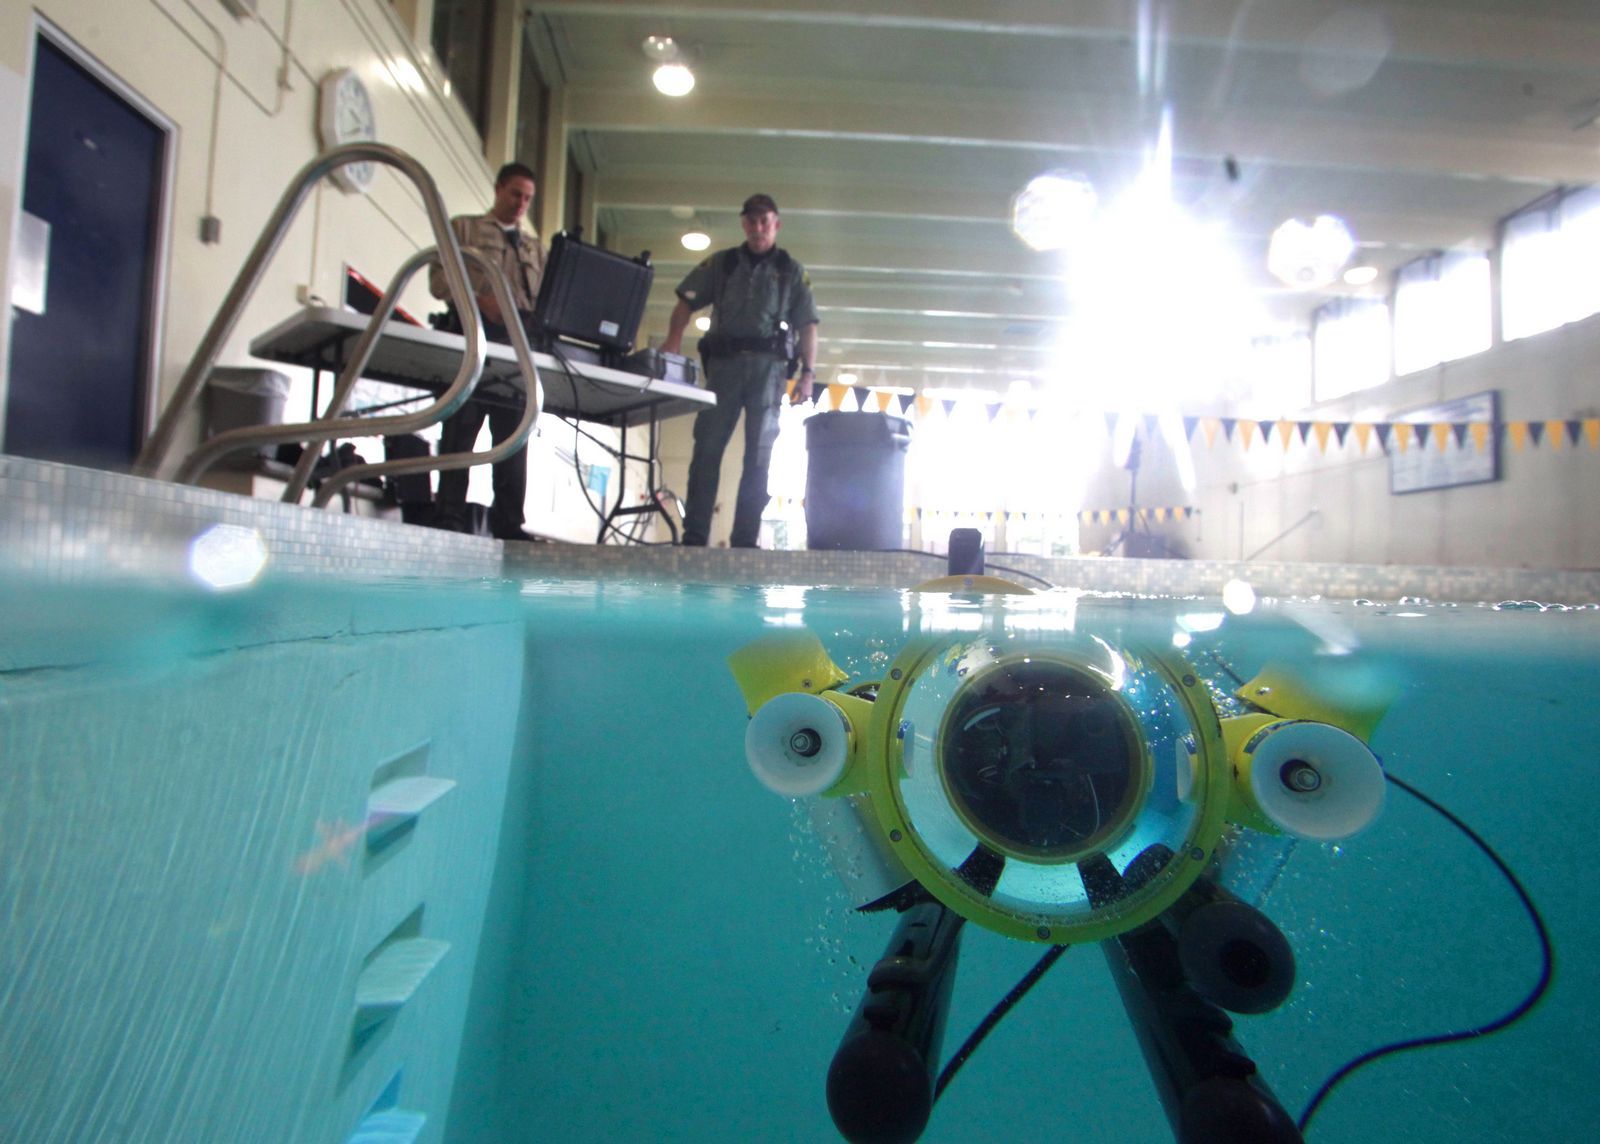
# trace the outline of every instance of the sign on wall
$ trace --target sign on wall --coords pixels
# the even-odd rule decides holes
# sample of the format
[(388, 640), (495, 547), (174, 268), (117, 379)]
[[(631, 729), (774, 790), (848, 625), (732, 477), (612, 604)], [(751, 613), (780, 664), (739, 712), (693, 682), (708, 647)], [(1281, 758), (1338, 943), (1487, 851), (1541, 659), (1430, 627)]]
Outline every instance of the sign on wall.
[[(1392, 420), (1397, 423), (1430, 425), (1404, 449), (1389, 446), (1392, 495), (1500, 480), (1499, 447), (1499, 391), (1490, 391), (1397, 414)], [(1487, 431), (1471, 429), (1476, 424), (1487, 425)], [(1434, 426), (1448, 426), (1448, 431), (1432, 430)]]

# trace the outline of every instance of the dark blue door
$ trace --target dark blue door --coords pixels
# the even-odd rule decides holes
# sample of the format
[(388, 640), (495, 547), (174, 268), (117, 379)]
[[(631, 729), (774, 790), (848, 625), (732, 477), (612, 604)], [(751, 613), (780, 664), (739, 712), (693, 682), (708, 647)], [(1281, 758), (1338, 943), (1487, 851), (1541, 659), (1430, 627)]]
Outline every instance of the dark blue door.
[(47, 291), (43, 315), (14, 308), (3, 448), (9, 453), (105, 468), (128, 468), (142, 443), (149, 378), (157, 242), (166, 133), (43, 36), (37, 44), (22, 208), (50, 225)]

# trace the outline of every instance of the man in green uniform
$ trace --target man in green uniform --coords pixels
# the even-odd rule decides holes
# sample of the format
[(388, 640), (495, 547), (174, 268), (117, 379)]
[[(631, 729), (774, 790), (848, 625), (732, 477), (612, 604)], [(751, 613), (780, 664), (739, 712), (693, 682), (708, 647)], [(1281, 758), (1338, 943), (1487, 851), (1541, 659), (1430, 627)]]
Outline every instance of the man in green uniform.
[(778, 433), (780, 408), (792, 362), (799, 361), (800, 373), (792, 400), (810, 400), (815, 374), (817, 312), (809, 278), (802, 265), (775, 244), (781, 224), (777, 207), (770, 195), (756, 194), (746, 200), (740, 215), (746, 243), (708, 256), (681, 282), (662, 349), (681, 354), (682, 337), (693, 311), (712, 305), (712, 328), (700, 345), (708, 388), (716, 395), (717, 405), (698, 414), (694, 427), (683, 535), (684, 545), (707, 545), (723, 455), (741, 413), (745, 416), (745, 450), (730, 539), (733, 547), (756, 547), (761, 515), (768, 499), (767, 480), (772, 447)]

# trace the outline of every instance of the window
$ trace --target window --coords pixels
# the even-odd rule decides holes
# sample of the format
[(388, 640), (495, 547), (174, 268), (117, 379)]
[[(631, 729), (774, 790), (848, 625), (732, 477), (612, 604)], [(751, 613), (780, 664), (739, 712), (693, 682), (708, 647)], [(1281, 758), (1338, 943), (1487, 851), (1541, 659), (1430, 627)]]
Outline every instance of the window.
[(1448, 252), (1416, 260), (1401, 268), (1396, 277), (1393, 336), (1395, 373), (1403, 375), (1487, 350), (1491, 343), (1491, 301), (1489, 261), (1484, 253)]
[(444, 71), (449, 91), (454, 93), (481, 134), (486, 133), (488, 118), (489, 65), (493, 14), (493, 0), (435, 0), (431, 41), (434, 51)]
[(1314, 396), (1317, 401), (1325, 401), (1386, 383), (1390, 376), (1390, 331), (1388, 306), (1383, 302), (1361, 299), (1339, 299), (1321, 306), (1313, 316), (1313, 346)]
[(1600, 311), (1600, 186), (1553, 194), (1506, 220), (1502, 233), (1501, 280), (1501, 326), (1503, 338), (1508, 341), (1549, 330)]

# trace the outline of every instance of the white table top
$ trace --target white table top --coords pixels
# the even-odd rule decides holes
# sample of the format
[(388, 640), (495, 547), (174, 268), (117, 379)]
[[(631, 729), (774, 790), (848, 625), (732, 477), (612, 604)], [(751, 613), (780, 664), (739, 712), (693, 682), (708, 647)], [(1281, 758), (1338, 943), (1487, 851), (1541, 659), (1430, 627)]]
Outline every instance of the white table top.
[[(584, 362), (571, 362), (571, 372), (551, 353), (534, 354), (545, 397), (544, 409), (552, 413), (617, 426), (626, 426), (698, 412), (715, 404), (715, 396), (703, 389)], [(343, 367), (369, 319), (367, 315), (333, 307), (306, 307), (252, 340), (250, 354), (274, 362), (336, 372)], [(450, 386), (460, 366), (464, 337), (391, 319), (375, 347), (363, 376), (438, 393)], [(525, 387), (511, 346), (490, 341), (476, 395), (488, 397)]]

